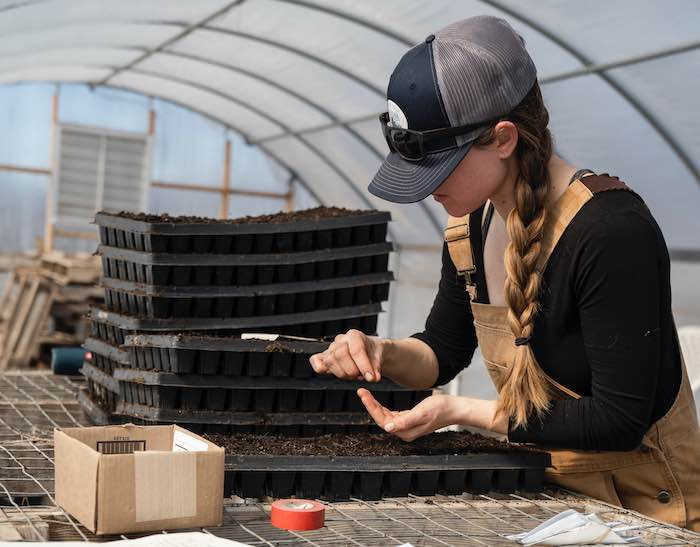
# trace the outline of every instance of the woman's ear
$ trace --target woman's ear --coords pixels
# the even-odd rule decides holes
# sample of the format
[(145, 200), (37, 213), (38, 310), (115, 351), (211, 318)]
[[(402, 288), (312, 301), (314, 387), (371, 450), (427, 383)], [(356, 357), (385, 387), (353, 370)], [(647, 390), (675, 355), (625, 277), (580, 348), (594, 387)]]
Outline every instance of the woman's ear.
[(500, 159), (508, 159), (513, 153), (517, 145), (519, 136), (515, 124), (509, 121), (501, 121), (496, 124), (493, 133), (495, 137), (493, 143), (496, 148)]

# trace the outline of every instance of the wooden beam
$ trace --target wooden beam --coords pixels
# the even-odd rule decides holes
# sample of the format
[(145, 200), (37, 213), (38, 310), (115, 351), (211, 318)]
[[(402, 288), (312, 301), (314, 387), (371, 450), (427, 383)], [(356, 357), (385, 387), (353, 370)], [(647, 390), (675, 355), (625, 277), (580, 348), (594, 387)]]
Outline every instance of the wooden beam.
[(55, 161), (57, 137), (57, 132), (59, 112), (59, 100), (58, 89), (56, 88), (52, 96), (51, 111), (51, 134), (49, 164), (49, 168), (52, 174), (52, 180), (50, 180), (46, 195), (45, 218), (45, 224), (43, 252), (49, 252), (53, 250), (54, 229), (53, 222), (53, 209), (52, 205), (54, 197), (53, 179), (55, 176)]
[(286, 198), (286, 209), (288, 213), (294, 210), (295, 203), (294, 200), (295, 195), (294, 194), (294, 177), (290, 177), (288, 184), (288, 190)]
[(149, 113), (148, 132), (149, 136), (153, 136), (155, 132), (156, 124), (156, 115), (155, 111), (151, 108), (149, 111)]
[(224, 219), (228, 218), (229, 208), (229, 200), (231, 193), (230, 181), (231, 158), (231, 143), (230, 139), (227, 139), (225, 145), (223, 172), (223, 189), (221, 197), (222, 199), (222, 203), (220, 213), (220, 218)]
[(38, 168), (32, 167), (22, 166), (11, 164), (0, 164), (0, 171), (9, 171), (27, 173), (31, 174), (50, 175), (52, 174), (52, 170), (47, 168)]
[(98, 235), (96, 231), (92, 232), (73, 230), (68, 230), (57, 228), (53, 229), (53, 233), (54, 237), (60, 237), (82, 239), (87, 239), (94, 240), (98, 239)]
[[(175, 183), (155, 180), (151, 182), (151, 186), (157, 188), (179, 190), (200, 191), (204, 192), (223, 193), (224, 189), (219, 186), (203, 185), (188, 183)], [(280, 193), (248, 190), (230, 189), (227, 192), (232, 195), (239, 195), (253, 197), (258, 197), (280, 199), (287, 199), (288, 193)]]

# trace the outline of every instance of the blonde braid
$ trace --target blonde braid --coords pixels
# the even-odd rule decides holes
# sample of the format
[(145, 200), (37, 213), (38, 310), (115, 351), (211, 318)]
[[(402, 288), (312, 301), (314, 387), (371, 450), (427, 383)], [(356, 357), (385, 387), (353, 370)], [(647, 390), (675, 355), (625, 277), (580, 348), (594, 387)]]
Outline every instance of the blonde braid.
[[(537, 82), (532, 89), (519, 105), (506, 118), (516, 125), (519, 137), (516, 152), (519, 168), (519, 175), (515, 185), (515, 207), (508, 215), (506, 226), (510, 241), (505, 252), (504, 259), (506, 273), (505, 298), (509, 309), (508, 316), (509, 325), (518, 343), (513, 364), (500, 379), (498, 387), (500, 395), (498, 409), (512, 420), (515, 426), (526, 426), (529, 417), (533, 412), (539, 416), (549, 408), (551, 395), (547, 377), (539, 366), (529, 343), (534, 330), (534, 322), (538, 309), (538, 299), (541, 272), (537, 268), (542, 247), (541, 243), (546, 215), (545, 206), (550, 187), (548, 162), (552, 154), (552, 138), (547, 126), (549, 119)], [(493, 133), (483, 137), (487, 141), (493, 139)]]

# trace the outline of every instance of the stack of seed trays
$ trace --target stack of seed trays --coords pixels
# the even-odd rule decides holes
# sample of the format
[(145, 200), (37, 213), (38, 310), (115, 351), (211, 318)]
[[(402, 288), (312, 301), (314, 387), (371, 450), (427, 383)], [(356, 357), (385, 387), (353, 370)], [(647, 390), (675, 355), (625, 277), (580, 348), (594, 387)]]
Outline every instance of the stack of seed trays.
[(291, 436), (313, 436), (325, 433), (360, 432), (373, 430), (372, 423), (355, 391), (360, 387), (370, 388), (380, 402), (397, 410), (409, 409), (429, 395), (430, 391), (410, 391), (386, 379), (373, 383), (339, 380), (330, 376), (315, 374), (309, 362), (310, 355), (327, 350), (328, 342), (281, 337), (273, 341), (261, 339), (244, 339), (235, 336), (169, 335), (127, 335), (124, 348), (128, 350), (130, 368), (117, 368), (112, 375), (121, 388), (116, 413), (152, 423), (181, 423), (199, 432), (238, 433), (273, 433)]
[(81, 371), (86, 380), (86, 389), (79, 391), (79, 401), (84, 410), (94, 423), (102, 425), (119, 421), (115, 416), (115, 412), (120, 393), (119, 382), (114, 379), (113, 373), (117, 368), (130, 366), (129, 354), (126, 350), (120, 347), (124, 342), (125, 334), (119, 329), (105, 323), (95, 320), (93, 315), (90, 324), (91, 328), (90, 335), (82, 345), (87, 352)]
[[(366, 432), (373, 427), (355, 392), (358, 386), (370, 387), (382, 402), (397, 409), (408, 409), (430, 393), (408, 391), (392, 383), (343, 382), (314, 374), (308, 361), (312, 354), (326, 349), (329, 343), (318, 341), (353, 328), (374, 335), (382, 301), (386, 301), (393, 276), (387, 267), (392, 246), (386, 241), (389, 213), (320, 208), (306, 211), (222, 221), (203, 218), (97, 213), (101, 244), (97, 249), (102, 261), (106, 308), (91, 309), (93, 336), (85, 345), (104, 365), (89, 363), (84, 367), (93, 401), (109, 417), (147, 423), (178, 423), (195, 431), (271, 433), (308, 436), (329, 432)], [(285, 340), (275, 345), (263, 340), (240, 340), (240, 333), (252, 332), (308, 337), (315, 341)]]
[(222, 330), (242, 332), (252, 330), (320, 338), (355, 328), (373, 335), (382, 302), (388, 299), (389, 286), (394, 277), (388, 270), (388, 258), (393, 246), (385, 240), (390, 213), (371, 211), (350, 211), (332, 208), (320, 208), (304, 211), (222, 221), (192, 217), (160, 217), (141, 214), (97, 214), (101, 243), (98, 252), (102, 259), (106, 308), (123, 328), (141, 331)]

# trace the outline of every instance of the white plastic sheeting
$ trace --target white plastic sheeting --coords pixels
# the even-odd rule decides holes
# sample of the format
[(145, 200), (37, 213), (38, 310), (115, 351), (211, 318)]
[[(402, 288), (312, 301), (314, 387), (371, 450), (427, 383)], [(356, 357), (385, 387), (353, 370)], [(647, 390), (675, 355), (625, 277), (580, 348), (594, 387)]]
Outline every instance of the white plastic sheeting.
[(385, 108), (384, 92), (392, 68), (409, 47), (448, 23), (475, 14), (504, 16), (524, 37), (537, 66), (551, 115), (557, 150), (578, 165), (618, 175), (643, 195), (661, 225), (671, 249), (700, 250), (700, 116), (695, 102), (700, 95), (700, 3), (693, 0), (617, 0), (613, 2), (482, 0), (221, 0), (148, 0), (13, 0), (0, 3), (0, 83), (43, 81), (82, 82), (131, 90), (170, 101), (217, 120), (269, 154), (321, 202), (350, 207), (376, 207), (392, 211), (394, 219), (391, 236), (403, 250), (395, 265), (399, 278), (389, 331), (403, 335), (421, 323), (434, 293), (440, 254), (426, 247), (440, 245), (444, 213), (434, 201), (404, 207), (377, 200), (366, 192), (366, 185), (386, 151), (375, 116)]

